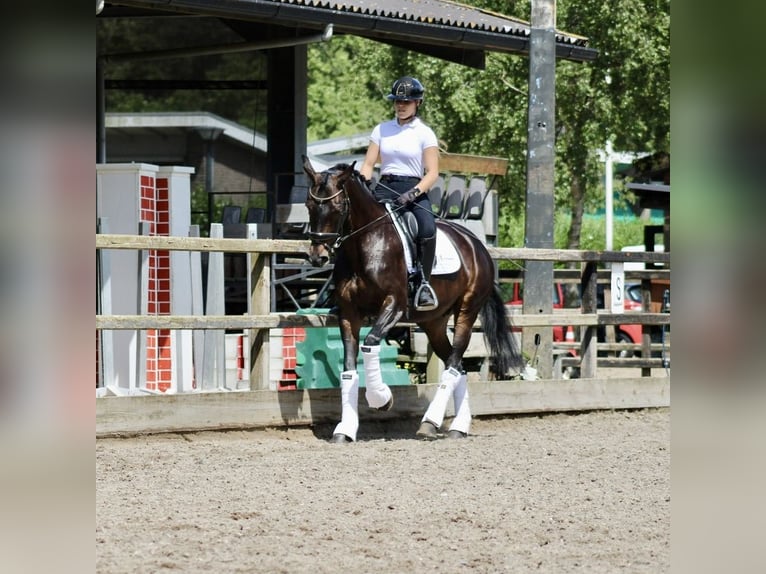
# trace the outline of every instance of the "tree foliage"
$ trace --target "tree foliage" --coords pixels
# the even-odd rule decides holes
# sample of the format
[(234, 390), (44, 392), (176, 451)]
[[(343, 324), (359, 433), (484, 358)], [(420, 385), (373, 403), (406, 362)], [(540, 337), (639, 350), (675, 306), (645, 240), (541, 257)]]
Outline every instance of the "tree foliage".
[[(450, 152), (499, 156), (509, 159), (508, 175), (500, 182), (500, 245), (520, 245), (517, 227), (525, 206), (529, 58), (522, 56), (487, 52), (485, 70), (478, 70), (354, 36), (334, 36), (331, 41), (308, 47), (308, 141), (367, 132), (378, 122), (394, 114), (384, 97), (396, 77), (416, 75), (426, 86), (426, 98), (420, 114), (434, 128), (444, 148)], [(555, 196), (557, 215), (566, 214), (570, 223), (564, 247), (577, 248), (581, 243), (583, 215), (604, 205), (603, 162), (598, 153), (609, 139), (617, 150), (636, 152), (669, 151), (669, 57), (670, 0), (557, 0), (557, 28), (588, 37), (600, 57), (590, 63), (556, 62), (556, 166)], [(108, 111), (209, 111), (265, 132), (266, 123), (265, 91), (175, 91), (163, 92), (109, 92)], [(266, 58), (262, 52), (159, 61), (109, 64), (107, 78), (266, 79)], [(189, 45), (208, 45), (232, 40), (233, 31), (220, 23), (182, 23), (158, 34), (146, 18), (118, 23), (133, 28), (116, 30), (117, 22), (101, 22), (98, 29), (99, 41), (113, 52), (131, 52)], [(529, 20), (530, 0), (463, 0), (470, 5)]]
[[(556, 173), (555, 194), (557, 211), (569, 211), (570, 226), (564, 247), (579, 247), (583, 215), (604, 205), (602, 150), (609, 139), (617, 150), (636, 152), (668, 151), (670, 142), (669, 101), (669, 0), (558, 0), (557, 5), (557, 29), (587, 36), (600, 55), (594, 63), (556, 62)], [(365, 51), (357, 44), (344, 47), (342, 38), (331, 50), (346, 57), (350, 48), (363, 55), (355, 67), (345, 65), (346, 59), (311, 58), (310, 112), (333, 113), (314, 99), (333, 100), (326, 87), (329, 67), (333, 67), (333, 85), (351, 86), (367, 94), (369, 101), (356, 100), (358, 92), (342, 106), (329, 106), (341, 111), (359, 110), (357, 123), (345, 119), (327, 126), (356, 125), (364, 132), (392, 112), (381, 101), (392, 81), (402, 75), (415, 75), (426, 85), (426, 99), (421, 115), (434, 128), (447, 151), (499, 156), (509, 159), (509, 174), (499, 185), (501, 209), (500, 244), (516, 245), (518, 233), (513, 229), (524, 210), (525, 193), (527, 113), (529, 62), (527, 57), (487, 52), (485, 70), (478, 70), (381, 44), (364, 41)], [(471, 5), (523, 18), (529, 18), (529, 0), (472, 0)], [(317, 138), (346, 134), (316, 131)]]

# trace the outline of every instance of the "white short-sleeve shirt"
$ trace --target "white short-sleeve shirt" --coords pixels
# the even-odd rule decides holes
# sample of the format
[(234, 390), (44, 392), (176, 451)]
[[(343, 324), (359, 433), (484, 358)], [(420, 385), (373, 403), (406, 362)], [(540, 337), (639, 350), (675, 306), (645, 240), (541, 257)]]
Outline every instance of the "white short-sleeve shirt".
[(370, 140), (379, 146), (381, 162), (380, 173), (387, 175), (395, 175), (416, 177), (420, 178), (424, 175), (423, 156), (424, 150), (430, 147), (438, 147), (438, 141), (432, 129), (416, 117), (411, 121), (403, 125), (399, 125), (396, 119), (378, 124), (373, 130)]

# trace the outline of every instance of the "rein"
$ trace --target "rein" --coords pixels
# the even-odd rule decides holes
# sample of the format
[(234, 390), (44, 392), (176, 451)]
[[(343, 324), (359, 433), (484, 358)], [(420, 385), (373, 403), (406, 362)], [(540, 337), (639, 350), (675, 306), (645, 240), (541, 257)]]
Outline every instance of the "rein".
[[(309, 237), (313, 243), (323, 244), (327, 245), (333, 250), (337, 250), (343, 242), (389, 216), (389, 212), (387, 212), (347, 234), (343, 235), (342, 231), (348, 219), (350, 208), (350, 200), (344, 184), (337, 192), (330, 196), (321, 198), (309, 190), (309, 196), (318, 203), (321, 204), (331, 200), (343, 193), (344, 199), (344, 209), (338, 225), (338, 231), (334, 233), (324, 232), (308, 232)], [(400, 210), (403, 206), (397, 206), (394, 211)], [(330, 246), (329, 242), (334, 239), (334, 242)], [(324, 183), (326, 186), (326, 179)]]

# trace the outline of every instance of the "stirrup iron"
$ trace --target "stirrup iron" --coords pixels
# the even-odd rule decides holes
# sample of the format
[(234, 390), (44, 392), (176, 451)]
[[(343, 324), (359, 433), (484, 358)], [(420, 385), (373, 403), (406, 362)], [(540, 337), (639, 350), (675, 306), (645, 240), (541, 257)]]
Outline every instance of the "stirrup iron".
[[(420, 285), (416, 292), (414, 297), (415, 309), (418, 311), (429, 311), (438, 308), (438, 299), (433, 289), (427, 281), (423, 281)], [(424, 290), (430, 293), (433, 303), (429, 305), (419, 305), (420, 297)]]

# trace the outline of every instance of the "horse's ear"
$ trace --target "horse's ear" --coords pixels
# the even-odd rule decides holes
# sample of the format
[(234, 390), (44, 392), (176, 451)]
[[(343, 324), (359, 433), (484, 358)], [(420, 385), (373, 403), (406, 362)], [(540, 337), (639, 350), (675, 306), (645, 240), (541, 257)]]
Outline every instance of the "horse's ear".
[(304, 154), (302, 155), (303, 163), (303, 168), (306, 173), (312, 180), (316, 180), (316, 173), (313, 168), (308, 157)]
[(346, 167), (343, 172), (341, 176), (342, 180), (344, 181), (354, 174), (355, 169), (354, 168), (356, 161), (354, 161), (354, 162)]

